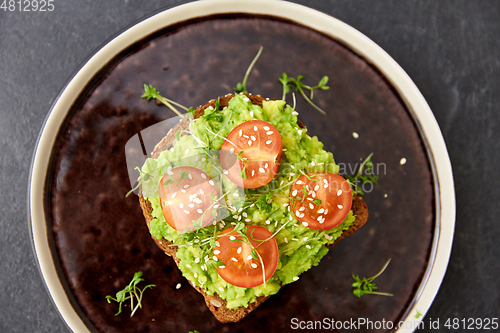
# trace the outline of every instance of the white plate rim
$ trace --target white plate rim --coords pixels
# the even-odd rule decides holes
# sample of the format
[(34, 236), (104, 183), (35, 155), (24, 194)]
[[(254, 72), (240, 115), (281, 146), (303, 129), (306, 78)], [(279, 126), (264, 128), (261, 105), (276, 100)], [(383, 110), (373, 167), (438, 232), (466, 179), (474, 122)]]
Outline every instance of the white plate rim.
[[(427, 149), (435, 184), (436, 214), (436, 224), (429, 264), (415, 298), (400, 323), (394, 323), (402, 326), (396, 332), (413, 332), (422, 321), (437, 293), (446, 271), (450, 256), (455, 224), (455, 194), (451, 164), (443, 137), (433, 113), (417, 87), (401, 67), (380, 47), (356, 29), (329, 15), (299, 4), (276, 0), (204, 0), (183, 4), (160, 12), (140, 22), (113, 38), (94, 54), (76, 73), (66, 86), (53, 104), (40, 132), (31, 164), (28, 188), (28, 220), (37, 264), (47, 289), (57, 310), (68, 327), (75, 332), (89, 332), (89, 329), (73, 307), (59, 279), (49, 243), (44, 210), (44, 194), (45, 180), (50, 160), (50, 154), (60, 127), (67, 113), (77, 97), (94, 75), (121, 51), (142, 38), (167, 26), (197, 17), (230, 13), (264, 14), (291, 20), (325, 34), (341, 42), (364, 58), (380, 71), (391, 83), (405, 103), (420, 131)], [(417, 311), (424, 315), (419, 318), (414, 318)]]

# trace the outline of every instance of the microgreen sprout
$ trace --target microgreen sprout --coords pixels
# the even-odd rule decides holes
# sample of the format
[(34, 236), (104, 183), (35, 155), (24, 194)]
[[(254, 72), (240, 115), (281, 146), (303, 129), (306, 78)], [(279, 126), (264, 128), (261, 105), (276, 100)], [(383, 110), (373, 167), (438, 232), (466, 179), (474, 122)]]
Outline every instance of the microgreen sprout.
[(235, 92), (239, 92), (248, 93), (247, 88), (246, 86), (248, 77), (255, 64), (259, 58), (263, 50), (263, 48), (261, 45), (258, 52), (249, 66), (246, 72), (242, 82), (237, 83), (236, 87), (234, 88)]
[(180, 117), (182, 118), (185, 116), (180, 112), (179, 112), (175, 106), (176, 106), (188, 112), (192, 113), (194, 109), (190, 108), (189, 109), (182, 105), (174, 101), (160, 95), (159, 91), (158, 91), (151, 85), (144, 84), (144, 92), (142, 96), (141, 97), (148, 100), (155, 99), (157, 100), (166, 106), (170, 109)]
[[(144, 172), (138, 167), (133, 168), (138, 171), (140, 175), (136, 186), (135, 186), (124, 196), (127, 197), (132, 193), (139, 189), (142, 184), (142, 183), (146, 182), (151, 178), (151, 174), (148, 172)], [(146, 162), (149, 168), (149, 161), (147, 158)]]
[[(295, 88), (304, 99), (309, 104), (315, 109), (326, 116), (326, 112), (324, 111), (312, 102), (314, 90), (328, 90), (329, 88), (327, 85), (329, 79), (328, 76), (323, 76), (322, 78), (316, 86), (310, 86), (303, 83), (302, 80), (305, 76), (299, 75), (296, 79), (289, 76), (284, 72), (279, 80), (283, 86), (283, 94), (282, 99), (285, 100), (287, 92), (290, 92), (291, 85), (295, 86)], [(309, 98), (304, 91), (309, 89), (310, 95)]]
[(378, 176), (373, 175), (372, 171), (373, 163), (371, 160), (373, 153), (371, 153), (360, 165), (357, 173), (353, 176), (346, 175), (346, 179), (349, 181), (354, 192), (358, 193), (360, 195), (364, 195), (363, 191), (362, 186), (358, 186), (358, 182), (362, 185), (367, 183), (376, 184), (378, 180)]
[[(130, 283), (122, 290), (116, 293), (116, 298), (109, 295), (105, 297), (110, 304), (112, 300), (119, 303), (119, 309), (115, 316), (120, 314), (122, 311), (122, 304), (129, 299), (131, 303), (131, 317), (133, 316), (138, 308), (142, 308), (142, 304), (141, 304), (144, 291), (148, 288), (152, 288), (156, 286), (152, 284), (148, 285), (141, 289), (136, 286), (141, 282), (145, 280), (141, 278), (143, 273), (139, 271), (135, 273)], [(134, 307), (134, 298), (137, 302)]]
[(367, 278), (360, 279), (358, 275), (351, 274), (355, 281), (352, 285), (353, 289), (353, 294), (358, 297), (360, 297), (366, 294), (373, 294), (387, 296), (393, 296), (393, 294), (384, 292), (375, 291), (379, 288), (373, 283), (373, 280), (382, 274), (390, 263), (391, 259), (389, 259), (378, 273), (371, 277)]

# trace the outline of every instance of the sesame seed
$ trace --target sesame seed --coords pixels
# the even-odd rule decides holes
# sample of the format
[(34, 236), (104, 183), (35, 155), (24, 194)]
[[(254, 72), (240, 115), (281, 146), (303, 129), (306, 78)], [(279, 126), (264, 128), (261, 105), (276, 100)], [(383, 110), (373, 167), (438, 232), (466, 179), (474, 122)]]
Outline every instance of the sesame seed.
[(299, 217), (300, 218), (302, 218), (306, 215), (303, 213), (301, 213)]
[(264, 130), (269, 131), (270, 129), (271, 128), (267, 126), (263, 126)]
[(285, 148), (283, 148), (282, 151), (285, 152), (288, 150)]
[(309, 203), (309, 207), (312, 209), (314, 209), (315, 206), (313, 205), (315, 204)]
[(306, 228), (308, 225), (308, 223), (306, 222), (302, 222), (302, 223)]
[(183, 186), (185, 187), (183, 188), (187, 188), (186, 189), (190, 187), (190, 185), (188, 184)]
[(325, 238), (328, 240), (332, 240), (333, 238), (334, 237), (327, 234), (325, 234)]
[(271, 222), (269, 220), (266, 220), (265, 222), (268, 226)]
[(271, 144), (272, 142), (272, 140), (268, 140), (267, 139), (266, 144)]
[(251, 220), (249, 219), (245, 219), (245, 222), (251, 222)]
[(254, 131), (258, 131), (258, 130), (257, 126), (254, 126)]
[(314, 191), (318, 191), (319, 189), (319, 185), (317, 185), (314, 187)]
[(249, 136), (248, 136), (244, 134), (243, 133), (243, 137), (249, 139)]
[(295, 281), (299, 280), (299, 277), (295, 276), (297, 277), (293, 277), (293, 281)]
[(288, 243), (288, 241), (287, 237), (284, 237), (285, 244), (286, 243)]
[(214, 182), (211, 180), (209, 180), (209, 184), (212, 186), (214, 186)]
[(337, 192), (337, 196), (340, 196), (342, 194), (342, 190), (340, 188)]
[(328, 186), (328, 183), (325, 183), (324, 186), (325, 189), (328, 188), (329, 184)]
[(317, 221), (321, 222), (322, 218), (321, 214), (320, 216), (317, 217)]
[(307, 242), (306, 241), (310, 238), (308, 237), (304, 237), (303, 241)]
[(401, 158), (400, 163), (400, 165), (402, 165), (406, 164), (407, 161), (406, 158), (402, 157), (404, 158)]
[(221, 269), (225, 268), (224, 264), (223, 266), (220, 266), (217, 268)]
[(220, 247), (220, 243), (217, 241), (215, 241), (215, 245), (218, 247)]
[(299, 185), (304, 184), (303, 181), (299, 180), (295, 183)]
[[(210, 303), (216, 307), (218, 307), (222, 306), (221, 302), (215, 299), (213, 299), (209, 302), (212, 302)], [(219, 268), (221, 268), (220, 266)]]
[(187, 269), (188, 268), (192, 268), (193, 267), (189, 264), (186, 264)]
[(318, 211), (319, 214), (321, 214), (325, 211), (324, 208), (320, 208)]
[(184, 207), (183, 203), (180, 203), (180, 208), (182, 209)]
[(242, 130), (240, 129), (239, 134), (240, 138), (242, 135)]
[(176, 196), (177, 192), (174, 192), (172, 196), (170, 197), (173, 198)]
[(194, 204), (192, 203), (191, 203), (187, 205), (189, 206), (187, 207), (194, 208)]
[[(205, 173), (201, 173), (201, 177), (204, 179), (206, 179), (206, 174)], [(200, 189), (200, 191), (201, 191), (201, 190)], [(202, 194), (203, 194), (203, 193), (202, 192)]]
[(251, 138), (252, 141), (256, 141), (256, 137), (252, 135)]
[(387, 192), (386, 194), (383, 195), (384, 198), (387, 198), (388, 196)]
[(214, 256), (213, 255), (213, 260), (216, 261), (218, 261), (218, 257)]
[(255, 170), (252, 170), (251, 175), (254, 176), (255, 174)]
[(231, 148), (230, 151), (231, 154), (235, 153), (234, 152), (234, 148)]
[(196, 277), (197, 279), (198, 275), (195, 271), (194, 276), (195, 279)]
[(313, 166), (315, 166), (315, 161), (312, 161), (311, 164)]
[(249, 147), (250, 146), (252, 145), (252, 141), (250, 139), (248, 142)]
[(189, 214), (191, 213), (187, 210), (184, 210), (184, 213), (188, 215)]
[(298, 134), (301, 135), (302, 135), (302, 130), (298, 130)]
[(311, 246), (310, 245), (306, 245), (307, 250), (308, 249), (311, 249)]
[(167, 173), (169, 175), (173, 175), (174, 173), (170, 170), (168, 170)]
[(240, 254), (241, 254), (242, 250), (242, 249), (241, 245), (239, 248), (238, 246), (237, 253)]
[(273, 131), (269, 131), (265, 133), (268, 135), (272, 135), (273, 133)]
[(296, 211), (295, 214), (297, 217), (300, 217), (300, 212), (298, 211)]
[(200, 258), (197, 257), (195, 260), (195, 263), (199, 263), (200, 262)]
[(297, 194), (297, 190), (295, 190), (292, 192), (292, 196), (296, 196)]
[(185, 154), (188, 154), (189, 153), (189, 149), (186, 149), (185, 152)]
[(353, 138), (358, 139), (359, 138), (359, 134), (356, 132), (352, 132), (352, 134)]
[(250, 111), (250, 115), (253, 119), (254, 115), (253, 111)]
[(298, 241), (298, 239), (296, 238), (292, 238), (292, 241)]
[(250, 101), (251, 100), (247, 97), (246, 97), (242, 100), (246, 102)]
[(298, 210), (302, 212), (303, 211), (306, 209), (303, 205), (302, 207)]
[(297, 114), (299, 113), (295, 111), (294, 110), (291, 114), (295, 116), (299, 115)]
[(253, 259), (252, 255), (250, 255), (245, 259), (249, 261)]
[(339, 205), (336, 206), (340, 209), (343, 209), (343, 206), (339, 204)]
[(251, 267), (255, 269), (256, 268), (259, 266), (255, 263), (251, 263)]
[(235, 262), (239, 262), (238, 261), (236, 258), (232, 257), (231, 260)]
[(231, 240), (235, 240), (236, 239), (235, 236), (230, 236), (229, 239)]
[(326, 209), (324, 214), (326, 214), (324, 215), (328, 214), (328, 209)]
[(259, 168), (259, 172), (263, 173), (267, 172), (262, 168), (263, 167)]
[(186, 193), (186, 190), (185, 189), (181, 189), (182, 194), (183, 193)]
[(288, 203), (284, 203), (283, 206), (286, 207), (290, 204)]
[(192, 180), (193, 178), (191, 174), (189, 172), (188, 177), (188, 178)]

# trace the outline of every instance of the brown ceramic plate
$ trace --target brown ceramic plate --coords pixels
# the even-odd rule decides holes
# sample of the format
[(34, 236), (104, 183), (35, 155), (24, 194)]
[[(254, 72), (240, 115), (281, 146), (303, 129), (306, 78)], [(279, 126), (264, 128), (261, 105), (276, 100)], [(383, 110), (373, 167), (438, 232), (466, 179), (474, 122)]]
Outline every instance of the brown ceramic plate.
[[(286, 331), (313, 321), (326, 323), (364, 320), (375, 323), (391, 322), (394, 330), (401, 324), (401, 331), (412, 331), (418, 323), (416, 311), (425, 314), (439, 286), (448, 261), (454, 223), (454, 198), (451, 168), (439, 129), (427, 105), (411, 81), (390, 57), (360, 33), (327, 15), (294, 4), (279, 2), (211, 1), (184, 5), (158, 14), (128, 30), (111, 41), (88, 62), (68, 85), (54, 105), (42, 132), (34, 159), (30, 184), (30, 214), (35, 250), (44, 279), (59, 311), (70, 328), (75, 331), (124, 332), (186, 332), (190, 330), (240, 332)], [(330, 90), (316, 93), (315, 102), (328, 112), (324, 117), (298, 98), (297, 109), (310, 134), (316, 135), (334, 155), (343, 172), (351, 174), (362, 159), (372, 152), (379, 183), (364, 196), (371, 213), (367, 225), (334, 247), (318, 266), (303, 274), (300, 280), (285, 287), (239, 323), (221, 325), (207, 309), (201, 295), (189, 286), (174, 264), (152, 241), (135, 195), (124, 198), (130, 187), (124, 146), (132, 136), (152, 125), (175, 115), (166, 108), (141, 99), (143, 83), (151, 84), (168, 97), (185, 105), (197, 106), (232, 91), (261, 45), (264, 51), (248, 81), (249, 92), (276, 99), (281, 98), (281, 86), (278, 79), (284, 71), (290, 76), (305, 75), (304, 81), (314, 85), (324, 74), (330, 77)], [(136, 271), (143, 271), (146, 282), (158, 285), (144, 295), (144, 307), (131, 318), (126, 313), (116, 317), (117, 306), (106, 302), (105, 297), (124, 287)], [(383, 275), (376, 279), (381, 291), (393, 292), (393, 297), (373, 296), (353, 297), (351, 273), (368, 276), (377, 272), (390, 257), (391, 263)], [(389, 326), (377, 327), (376, 331), (386, 331)]]

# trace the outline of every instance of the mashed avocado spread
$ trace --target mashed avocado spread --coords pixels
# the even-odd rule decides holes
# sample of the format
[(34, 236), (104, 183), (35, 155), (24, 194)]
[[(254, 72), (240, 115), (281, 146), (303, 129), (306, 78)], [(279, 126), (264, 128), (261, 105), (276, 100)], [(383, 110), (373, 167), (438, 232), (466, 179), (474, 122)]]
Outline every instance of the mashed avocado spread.
[[(263, 108), (252, 104), (247, 96), (240, 94), (232, 98), (223, 110), (216, 110), (210, 107), (206, 109), (204, 115), (190, 123), (189, 130), (179, 134), (172, 148), (161, 152), (157, 159), (147, 159), (141, 170), (151, 176), (142, 185), (143, 196), (152, 204), (154, 218), (150, 225), (152, 235), (159, 239), (164, 238), (178, 245), (176, 256), (180, 259), (179, 267), (184, 275), (193, 285), (201, 287), (205, 292), (211, 295), (215, 293), (227, 301), (227, 308), (246, 307), (259, 296), (266, 296), (276, 294), (281, 286), (296, 281), (301, 273), (318, 264), (321, 259), (328, 251), (326, 245), (331, 244), (346, 230), (351, 226), (355, 218), (351, 210), (341, 224), (331, 229), (323, 231), (308, 228), (301, 224), (290, 209), (290, 190), (295, 180), (305, 172), (323, 172), (338, 173), (338, 167), (334, 161), (332, 153), (323, 150), (323, 145), (316, 136), (310, 137), (305, 129), (299, 127), (297, 123), (297, 112), (283, 101), (263, 101)], [(207, 147), (215, 151), (220, 149), (226, 136), (239, 124), (256, 119), (265, 121), (276, 127), (281, 135), (283, 148), (279, 172), (271, 183), (256, 189), (246, 189), (244, 198), (239, 196), (238, 210), (232, 211), (214, 227), (216, 234), (232, 226), (237, 222), (242, 221), (249, 225), (258, 225), (266, 228), (275, 235), (279, 251), (279, 262), (274, 275), (262, 285), (250, 288), (244, 288), (231, 285), (221, 278), (216, 269), (216, 264), (212, 257), (210, 246), (199, 237), (200, 233), (181, 233), (171, 227), (164, 218), (158, 191), (159, 182), (169, 169), (180, 166), (188, 166), (197, 156), (202, 156)], [(237, 190), (237, 186), (222, 174), (221, 188), (224, 193)], [(228, 203), (228, 207), (235, 206), (236, 197), (227, 195), (226, 199), (234, 201)]]

